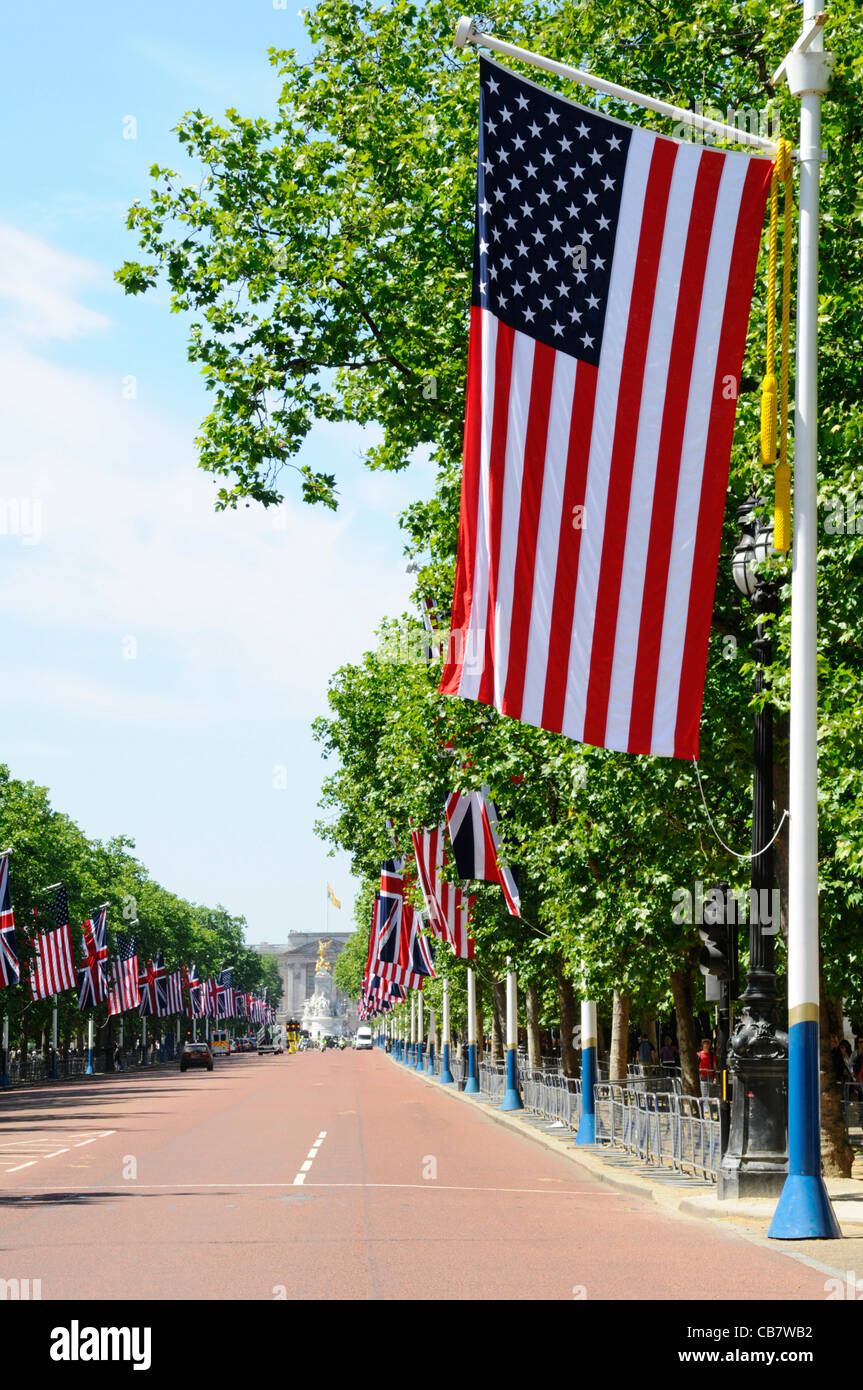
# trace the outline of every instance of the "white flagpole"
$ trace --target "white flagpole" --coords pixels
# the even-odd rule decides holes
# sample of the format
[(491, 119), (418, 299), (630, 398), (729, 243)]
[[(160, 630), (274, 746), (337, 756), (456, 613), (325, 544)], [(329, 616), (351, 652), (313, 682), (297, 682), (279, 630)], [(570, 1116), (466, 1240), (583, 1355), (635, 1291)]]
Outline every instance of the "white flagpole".
[(829, 88), (832, 57), (823, 51), (823, 13), (813, 0), (805, 0), (802, 36), (773, 78), (776, 82), (784, 71), (792, 94), (801, 97), (798, 254), (797, 340), (794, 451), (794, 523), (791, 618), (788, 945), (789, 1067), (789, 1171), (768, 1234), (779, 1239), (840, 1238), (841, 1234), (821, 1173), (819, 1067), (818, 830), (817, 787), (817, 346), (820, 149), (822, 96)]
[(778, 148), (777, 142), (705, 117), (701, 113), (681, 108), (650, 96), (605, 80), (595, 75), (510, 44), (478, 30), (471, 19), (462, 16), (456, 29), (455, 46), (460, 49), (467, 43), (480, 46), (594, 89), (628, 104), (637, 105), (734, 142), (744, 144), (775, 154)]

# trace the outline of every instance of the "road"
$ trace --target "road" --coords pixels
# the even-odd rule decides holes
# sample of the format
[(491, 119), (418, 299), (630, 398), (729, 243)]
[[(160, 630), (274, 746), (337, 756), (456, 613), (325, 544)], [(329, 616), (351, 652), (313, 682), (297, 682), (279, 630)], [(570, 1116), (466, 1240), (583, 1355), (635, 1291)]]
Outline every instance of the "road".
[(381, 1054), (347, 1052), (274, 1057), (241, 1054), (217, 1060), (214, 1073), (168, 1069), (4, 1094), (0, 1103), (0, 1278), (40, 1279), (42, 1299), (553, 1299), (686, 1299), (734, 1295), (740, 1299), (824, 1299), (825, 1273), (723, 1228), (665, 1213), (649, 1202), (598, 1182), (566, 1158), (512, 1132)]

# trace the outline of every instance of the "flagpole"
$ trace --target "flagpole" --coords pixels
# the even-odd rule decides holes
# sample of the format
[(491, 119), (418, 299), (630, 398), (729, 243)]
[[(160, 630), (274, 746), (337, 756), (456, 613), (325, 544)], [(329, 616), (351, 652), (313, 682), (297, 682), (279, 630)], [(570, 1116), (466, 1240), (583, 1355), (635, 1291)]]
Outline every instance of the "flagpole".
[(479, 1090), (477, 1067), (477, 1028), (476, 985), (475, 974), (472, 968), (468, 966), (467, 971), (467, 1048), (466, 1071), (464, 1089), (465, 1094), (477, 1094)]
[(0, 1076), (0, 1086), (7, 1088), (10, 1084), (8, 1070), (9, 1028), (9, 1023), (8, 1014), (4, 1014), (2, 1029), (2, 1076)]
[(485, 48), (596, 90), (628, 104), (633, 104), (656, 112), (678, 122), (682, 121), (704, 131), (708, 131), (728, 140), (744, 144), (775, 154), (779, 148), (777, 142), (708, 118), (699, 113), (679, 107), (600, 78), (595, 75), (510, 44), (477, 29), (473, 20), (463, 16), (456, 27), (455, 48), (463, 48), (466, 43)]
[(801, 97), (798, 252), (797, 349), (794, 445), (794, 528), (791, 608), (788, 939), (789, 1069), (788, 1073), (789, 1171), (767, 1235), (777, 1239), (836, 1238), (842, 1237), (821, 1173), (820, 1129), (817, 742), (817, 369), (819, 193), (822, 95), (829, 89), (832, 56), (823, 51), (823, 13), (813, 0), (804, 0), (802, 36), (773, 78), (777, 82), (784, 72), (792, 95)]
[(52, 1079), (58, 1079), (57, 1058), (58, 1026), (58, 1015), (57, 994), (55, 993), (53, 997), (52, 1022), (52, 1061), (50, 1075)]
[(94, 1022), (92, 1012), (91, 1012), (88, 1019), (88, 1057), (85, 1075), (94, 1075), (93, 1060), (94, 1034)]

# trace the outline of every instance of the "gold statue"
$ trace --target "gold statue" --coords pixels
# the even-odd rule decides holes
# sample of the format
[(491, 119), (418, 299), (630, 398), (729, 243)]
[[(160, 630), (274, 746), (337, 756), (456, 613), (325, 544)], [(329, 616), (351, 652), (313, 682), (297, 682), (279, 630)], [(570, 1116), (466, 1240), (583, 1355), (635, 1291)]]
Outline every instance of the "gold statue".
[(329, 966), (326, 960), (326, 948), (332, 943), (329, 941), (319, 941), (318, 946), (319, 947), (316, 968), (316, 973), (325, 972), (329, 973)]

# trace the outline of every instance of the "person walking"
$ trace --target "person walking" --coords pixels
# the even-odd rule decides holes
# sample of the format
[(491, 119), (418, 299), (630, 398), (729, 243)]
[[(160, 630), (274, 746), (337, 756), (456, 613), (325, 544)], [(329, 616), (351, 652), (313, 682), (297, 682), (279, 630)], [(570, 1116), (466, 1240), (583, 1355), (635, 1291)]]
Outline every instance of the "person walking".
[(700, 1087), (702, 1097), (710, 1097), (712, 1083), (715, 1079), (715, 1057), (710, 1038), (703, 1038), (701, 1042), (701, 1049), (698, 1055), (698, 1063)]

